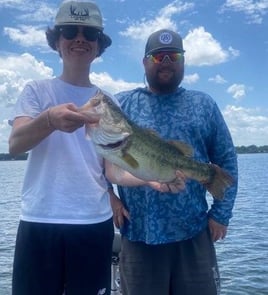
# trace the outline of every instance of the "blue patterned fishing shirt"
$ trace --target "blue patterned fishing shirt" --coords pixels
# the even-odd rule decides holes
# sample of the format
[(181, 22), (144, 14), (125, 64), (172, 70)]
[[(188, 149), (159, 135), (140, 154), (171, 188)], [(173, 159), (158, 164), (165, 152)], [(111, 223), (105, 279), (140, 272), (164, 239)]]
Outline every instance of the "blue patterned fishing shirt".
[(148, 244), (158, 244), (169, 243), (188, 239), (196, 235), (207, 226), (208, 216), (224, 225), (228, 225), (229, 220), (232, 216), (232, 211), (237, 191), (237, 158), (234, 146), (228, 129), (221, 113), (215, 101), (205, 93), (185, 89), (180, 87), (175, 93), (166, 95), (153, 94), (145, 88), (139, 88), (129, 91), (121, 92), (115, 95), (119, 101), (123, 111), (135, 122), (140, 126), (154, 130), (164, 139), (182, 141), (192, 146), (194, 151), (194, 159), (207, 163), (212, 162), (227, 170), (235, 179), (234, 185), (227, 189), (223, 201), (212, 200), (210, 209), (208, 206), (207, 197), (213, 199), (211, 195), (207, 196), (204, 186), (193, 180), (187, 180), (186, 189), (177, 194), (161, 193), (147, 186), (131, 187), (118, 187), (120, 198), (126, 208), (130, 212), (131, 222), (126, 221), (120, 233), (133, 241), (142, 241)]

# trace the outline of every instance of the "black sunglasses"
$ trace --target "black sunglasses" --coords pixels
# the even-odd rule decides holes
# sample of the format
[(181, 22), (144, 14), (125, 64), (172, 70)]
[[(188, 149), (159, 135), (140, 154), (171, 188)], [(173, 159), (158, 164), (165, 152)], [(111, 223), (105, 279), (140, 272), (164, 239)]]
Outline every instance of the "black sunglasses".
[[(77, 36), (80, 31), (78, 26), (71, 25), (67, 25), (59, 28), (59, 31), (64, 38), (68, 40), (72, 40)], [(90, 27), (80, 27), (82, 28), (81, 31), (85, 39), (92, 42), (97, 41), (101, 33), (100, 31), (94, 28)]]

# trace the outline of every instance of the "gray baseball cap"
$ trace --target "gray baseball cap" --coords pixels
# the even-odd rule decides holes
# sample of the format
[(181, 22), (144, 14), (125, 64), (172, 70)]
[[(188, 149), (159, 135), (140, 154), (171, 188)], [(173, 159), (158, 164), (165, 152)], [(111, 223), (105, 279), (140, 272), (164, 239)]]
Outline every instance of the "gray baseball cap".
[(154, 52), (163, 51), (172, 51), (185, 52), (183, 48), (183, 42), (181, 36), (177, 33), (173, 31), (165, 29), (162, 29), (151, 34), (148, 39), (145, 48), (145, 56)]

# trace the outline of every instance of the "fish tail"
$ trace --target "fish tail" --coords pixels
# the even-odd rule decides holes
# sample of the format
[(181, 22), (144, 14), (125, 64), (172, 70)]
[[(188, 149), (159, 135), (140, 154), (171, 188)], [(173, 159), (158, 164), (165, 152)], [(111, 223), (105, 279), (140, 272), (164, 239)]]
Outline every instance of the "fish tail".
[(234, 181), (233, 177), (230, 175), (228, 173), (218, 166), (214, 164), (209, 164), (210, 168), (212, 171), (212, 178), (210, 182), (205, 184), (205, 186), (215, 199), (221, 200), (223, 199), (226, 188), (232, 185)]

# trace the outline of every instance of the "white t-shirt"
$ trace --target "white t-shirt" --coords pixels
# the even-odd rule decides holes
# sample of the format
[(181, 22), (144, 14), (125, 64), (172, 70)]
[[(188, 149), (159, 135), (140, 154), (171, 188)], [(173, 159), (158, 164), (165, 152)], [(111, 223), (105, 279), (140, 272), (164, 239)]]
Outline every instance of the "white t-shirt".
[[(72, 133), (67, 133), (56, 130), (30, 151), (25, 176), (22, 192), (22, 202), (21, 219), (27, 221), (51, 223), (80, 224), (91, 224), (101, 222), (111, 218), (112, 214), (109, 197), (107, 190), (107, 182), (103, 174), (103, 160), (96, 152), (92, 142), (85, 137), (85, 128), (83, 127)], [(78, 87), (64, 82), (58, 78), (46, 80), (34, 81), (27, 84), (21, 94), (15, 106), (15, 113), (11, 122), (18, 116), (28, 116), (33, 118), (37, 117), (40, 113), (50, 107), (60, 104), (72, 102), (78, 106), (82, 106), (95, 94), (98, 89), (96, 86), (92, 87)]]

